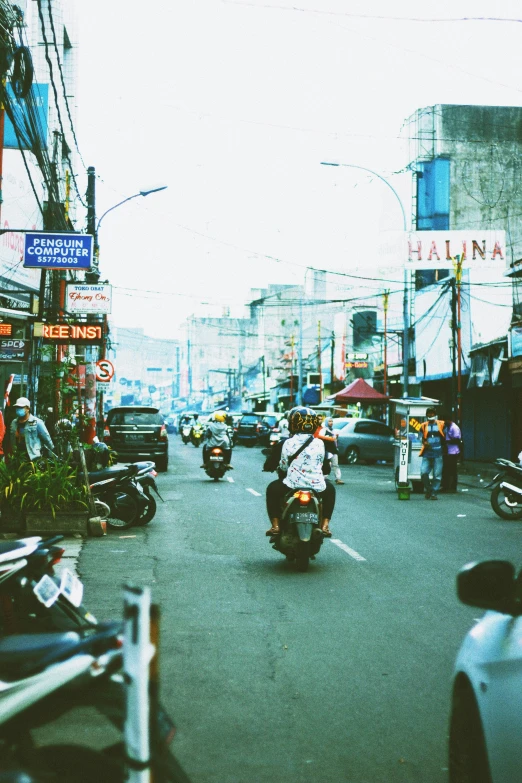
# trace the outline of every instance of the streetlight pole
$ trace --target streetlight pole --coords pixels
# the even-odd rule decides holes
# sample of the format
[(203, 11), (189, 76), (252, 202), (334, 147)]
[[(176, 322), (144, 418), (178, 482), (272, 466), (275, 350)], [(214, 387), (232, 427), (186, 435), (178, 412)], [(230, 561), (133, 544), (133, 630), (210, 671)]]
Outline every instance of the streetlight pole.
[[(403, 343), (403, 397), (408, 398), (409, 376), (409, 332), (410, 328), (409, 307), (409, 273), (405, 267), (404, 274), (403, 315), (403, 326), (404, 330)], [(377, 172), (369, 168), (353, 164), (330, 162), (321, 162), (321, 165), (337, 167), (345, 167), (357, 169), (364, 171), (380, 179), (393, 193), (400, 207), (403, 220), (403, 229), (406, 234), (407, 231), (407, 223), (405, 210), (402, 201), (397, 192), (388, 180)]]

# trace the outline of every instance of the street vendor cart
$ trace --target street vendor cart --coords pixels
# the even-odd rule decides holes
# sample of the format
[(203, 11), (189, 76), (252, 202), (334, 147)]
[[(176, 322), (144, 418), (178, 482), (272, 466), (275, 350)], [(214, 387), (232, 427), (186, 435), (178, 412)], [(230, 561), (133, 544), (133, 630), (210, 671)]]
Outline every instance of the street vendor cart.
[(440, 404), (438, 400), (426, 397), (412, 398), (390, 399), (390, 424), (394, 431), (395, 436), (394, 469), (395, 484), (398, 489), (402, 486), (407, 486), (412, 488), (414, 492), (422, 492), (421, 465), (422, 458), (419, 454), (422, 445), (420, 433), (420, 426), (425, 421), (427, 408), (436, 407)]

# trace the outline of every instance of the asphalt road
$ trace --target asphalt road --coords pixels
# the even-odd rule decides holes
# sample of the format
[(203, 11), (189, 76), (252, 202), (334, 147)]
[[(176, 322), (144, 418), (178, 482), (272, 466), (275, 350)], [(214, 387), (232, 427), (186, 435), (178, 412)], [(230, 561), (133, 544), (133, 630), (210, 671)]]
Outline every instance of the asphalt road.
[(390, 465), (342, 466), (346, 484), (337, 488), (337, 504), (331, 526), (335, 538), (326, 542), (307, 573), (299, 573), (267, 543), (264, 489), (273, 476), (261, 472), (263, 457), (258, 449), (235, 448), (230, 481), (211, 482), (200, 468), (201, 452), (171, 436), (171, 460), (168, 473), (158, 476), (165, 502), (148, 528), (135, 528), (86, 542), (79, 565), (90, 607), (100, 619), (121, 616), (121, 582), (153, 585), (153, 597), (162, 607), (161, 681), (163, 698), (179, 729), (172, 749), (195, 783), (437, 783), (447, 780), (446, 746), (452, 665), (462, 638), (480, 612), (460, 605), (455, 596), (455, 576), (460, 567), (471, 560), (495, 557), (517, 560), (522, 540), (522, 523), (503, 522), (490, 511), (487, 492), (472, 488), (432, 503), (415, 494), (408, 502), (397, 500)]

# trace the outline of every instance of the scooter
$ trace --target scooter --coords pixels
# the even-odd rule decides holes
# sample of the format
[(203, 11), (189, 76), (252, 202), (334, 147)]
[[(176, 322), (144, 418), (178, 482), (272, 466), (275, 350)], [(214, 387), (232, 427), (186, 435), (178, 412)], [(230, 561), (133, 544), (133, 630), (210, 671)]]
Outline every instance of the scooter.
[(223, 477), (227, 470), (227, 466), (225, 462), (225, 457), (223, 451), (220, 447), (211, 447), (207, 452), (203, 467), (208, 476), (214, 480), (217, 481)]
[(272, 446), (280, 442), (282, 438), (282, 434), (278, 428), (273, 428), (270, 433), (269, 438), (269, 446)]
[(200, 424), (195, 424), (192, 428), (191, 432), (191, 436), (190, 436), (192, 444), (197, 448), (201, 445), (204, 433), (203, 426)]
[(122, 467), (113, 466), (102, 470), (89, 473), (90, 487), (95, 499), (96, 510), (111, 528), (120, 529), (128, 528), (134, 524), (139, 525), (144, 525), (151, 521), (156, 512), (156, 503), (151, 493), (152, 488), (161, 499), (155, 480), (156, 473), (154, 462), (150, 461), (132, 463)]
[(191, 433), (192, 427), (189, 425), (183, 425), (181, 429), (181, 435), (183, 444), (185, 445), (189, 443), (191, 439)]
[(280, 522), (280, 533), (269, 538), (273, 548), (286, 556), (287, 560), (296, 563), (297, 570), (303, 572), (308, 571), (309, 559), (314, 559), (321, 547), (324, 537), (321, 528), (322, 512), (321, 501), (311, 489), (295, 489), (287, 494), (283, 501)]
[(58, 576), (53, 567), (60, 561), (65, 550), (56, 544), (64, 538), (59, 535), (45, 540), (35, 537), (0, 542), (0, 634), (29, 633), (57, 630), (67, 631), (93, 627), (97, 625), (96, 619), (83, 605), (83, 583), (66, 568)]
[[(125, 590), (125, 623), (106, 623), (89, 632), (15, 636), (0, 640), (0, 753), (2, 761), (2, 773), (11, 773), (9, 780), (37, 783), (92, 783), (102, 781), (138, 783), (152, 778), (159, 783), (191, 783), (169, 748), (176, 729), (159, 702), (158, 655), (158, 614), (150, 604), (149, 589), (128, 586)], [(78, 707), (96, 708), (101, 715), (109, 719), (122, 734), (122, 741), (100, 751), (82, 745), (70, 744), (35, 746), (31, 731)]]
[(515, 520), (522, 519), (522, 466), (505, 459), (499, 458), (494, 462), (502, 469), (487, 486), (487, 488), (492, 488), (490, 499), (491, 505), (494, 511), (499, 517), (509, 520)]

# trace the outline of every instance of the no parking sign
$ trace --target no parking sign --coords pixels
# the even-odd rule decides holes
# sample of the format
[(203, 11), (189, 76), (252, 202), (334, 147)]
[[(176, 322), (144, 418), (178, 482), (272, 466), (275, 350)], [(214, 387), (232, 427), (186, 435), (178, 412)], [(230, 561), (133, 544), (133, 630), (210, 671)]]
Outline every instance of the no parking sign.
[(99, 382), (109, 382), (113, 378), (114, 374), (114, 367), (112, 363), (106, 359), (101, 359), (96, 362), (96, 380)]

